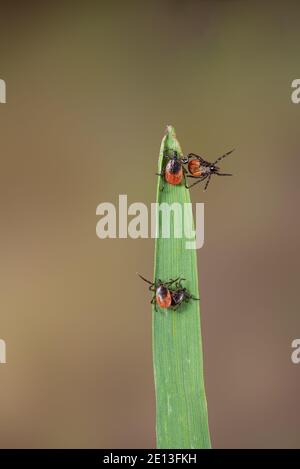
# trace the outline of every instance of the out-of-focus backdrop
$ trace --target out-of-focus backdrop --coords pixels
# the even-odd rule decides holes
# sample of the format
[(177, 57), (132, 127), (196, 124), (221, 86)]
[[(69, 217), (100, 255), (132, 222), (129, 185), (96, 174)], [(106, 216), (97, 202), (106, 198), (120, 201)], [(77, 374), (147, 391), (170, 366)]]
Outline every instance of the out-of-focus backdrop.
[(212, 443), (214, 447), (300, 447), (299, 423), (300, 365), (291, 364), (291, 340), (300, 336), (299, 273), (300, 225), (298, 216), (300, 160), (299, 124), (300, 107), (291, 102), (291, 81), (299, 77), (300, 3), (295, 1), (167, 1), (98, 2), (0, 2), (0, 77), (7, 83), (7, 104), (0, 104), (0, 203), (1, 207), (0, 278), (0, 337), (7, 342), (7, 364), (0, 366), (0, 447), (155, 447), (155, 406), (151, 350), (151, 317), (147, 287), (136, 277), (136, 270), (152, 278), (154, 240), (101, 240), (96, 237), (96, 206), (103, 201), (118, 203), (118, 194), (128, 194), (128, 202), (142, 201), (148, 205), (155, 201), (156, 169), (159, 146), (166, 124), (173, 124), (185, 152), (195, 151), (211, 160), (234, 147), (236, 151), (222, 163), (222, 169), (235, 174), (233, 178), (214, 178), (205, 194), (199, 184), (191, 192), (193, 202), (205, 202), (205, 245), (198, 253), (205, 374)]

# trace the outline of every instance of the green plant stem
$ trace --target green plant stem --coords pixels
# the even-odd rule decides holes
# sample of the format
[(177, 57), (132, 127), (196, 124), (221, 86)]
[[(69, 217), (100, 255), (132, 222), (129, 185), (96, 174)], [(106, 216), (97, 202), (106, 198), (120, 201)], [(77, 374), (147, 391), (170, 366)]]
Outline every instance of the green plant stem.
[[(181, 306), (177, 311), (165, 310), (152, 311), (153, 319), (153, 351), (154, 373), (156, 396), (156, 422), (157, 448), (210, 448), (210, 438), (208, 424), (207, 406), (204, 386), (202, 345), (200, 329), (200, 308), (199, 301), (192, 301)], [(155, 242), (155, 268), (154, 279), (166, 280), (180, 276), (186, 279), (185, 285), (194, 296), (199, 298), (196, 250), (186, 248), (187, 237), (176, 238), (172, 235), (170, 239), (158, 237)], [(162, 181), (158, 176), (157, 195), (157, 202), (172, 204), (176, 202), (182, 205), (190, 202), (190, 194), (183, 184), (176, 186), (166, 184), (162, 192), (161, 187)], [(182, 152), (173, 127), (167, 126), (167, 132), (161, 144), (157, 173), (161, 172), (164, 162), (164, 150), (176, 150), (180, 155)], [(185, 222), (185, 233), (192, 233), (194, 226), (192, 212), (190, 216)]]

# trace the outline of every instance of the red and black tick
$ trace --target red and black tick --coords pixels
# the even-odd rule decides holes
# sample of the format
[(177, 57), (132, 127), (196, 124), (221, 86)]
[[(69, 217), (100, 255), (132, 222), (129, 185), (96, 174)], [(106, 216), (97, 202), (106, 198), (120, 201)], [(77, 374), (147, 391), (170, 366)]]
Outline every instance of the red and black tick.
[(188, 302), (193, 299), (194, 300), (200, 300), (194, 297), (182, 284), (185, 279), (180, 277), (164, 282), (159, 279), (154, 282), (148, 280), (139, 274), (138, 274), (141, 279), (150, 284), (149, 290), (155, 293), (150, 303), (155, 305), (155, 309), (157, 312), (157, 305), (163, 309), (171, 309), (175, 310), (184, 302)]
[(186, 288), (182, 286), (182, 281), (186, 279), (181, 278), (175, 285), (175, 289), (171, 291), (172, 302), (171, 305), (172, 309), (175, 310), (184, 302), (190, 302), (190, 300), (195, 300), (199, 301), (199, 298), (194, 297)]
[[(188, 163), (188, 158), (179, 156), (177, 151), (174, 150), (172, 156), (169, 155), (169, 151), (167, 149), (164, 153), (164, 158), (168, 161), (163, 166), (162, 172), (156, 174), (163, 178), (163, 181), (169, 183), (167, 184), (176, 185), (180, 184), (184, 178), (185, 185), (187, 188), (186, 181), (186, 176), (187, 170), (183, 165)], [(164, 190), (164, 184), (161, 189)]]
[(231, 150), (218, 158), (212, 163), (205, 160), (200, 156), (196, 154), (192, 153), (188, 154), (186, 158), (188, 159), (188, 169), (190, 174), (187, 175), (187, 177), (197, 179), (197, 181), (190, 185), (188, 188), (190, 188), (199, 183), (205, 180), (207, 180), (205, 185), (204, 190), (206, 190), (210, 181), (212, 175), (223, 176), (232, 176), (232, 174), (226, 173), (220, 173), (220, 168), (216, 164), (224, 158), (231, 154), (235, 150)]

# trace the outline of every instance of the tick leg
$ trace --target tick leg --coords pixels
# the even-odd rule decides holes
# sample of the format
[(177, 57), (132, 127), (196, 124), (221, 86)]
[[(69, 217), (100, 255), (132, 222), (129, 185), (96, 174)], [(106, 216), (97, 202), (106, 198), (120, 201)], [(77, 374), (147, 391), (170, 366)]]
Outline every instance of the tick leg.
[(200, 177), (200, 179), (196, 178), (199, 179), (194, 183), (192, 184), (188, 187), (189, 189), (199, 183), (205, 180), (208, 176), (207, 175), (203, 177)]
[(216, 172), (215, 174), (219, 176), (232, 176), (232, 174), (226, 173), (220, 173)]
[(204, 180), (207, 176), (208, 178), (208, 175), (207, 174), (200, 176), (196, 176), (188, 174), (187, 177), (191, 178)]
[(179, 278), (179, 280), (178, 284), (180, 288), (184, 287), (182, 286), (182, 282), (186, 280), (185, 278)]
[(155, 284), (155, 283), (148, 280), (144, 277), (138, 273), (137, 273), (139, 277), (147, 283), (151, 285), (152, 286), (156, 285)]
[(181, 305), (183, 303), (180, 303), (178, 304), (172, 308), (174, 311), (178, 311), (177, 310)]
[(192, 299), (195, 300), (200, 301), (200, 299), (195, 297), (190, 293), (187, 294), (187, 299), (188, 301)]
[(182, 166), (184, 180), (184, 184), (187, 189), (188, 189), (186, 177), (188, 171), (183, 167), (185, 166)]
[(235, 149), (232, 150), (224, 154), (218, 158), (217, 158), (213, 164), (215, 164), (220, 161), (224, 158), (232, 153)]
[(165, 186), (164, 172), (160, 173), (154, 173), (158, 176), (161, 176), (162, 178), (162, 186), (160, 190), (163, 191)]
[(187, 156), (188, 159), (193, 158), (195, 158), (199, 160), (203, 163), (207, 163), (206, 160), (204, 160), (201, 156), (194, 153), (189, 153)]
[(184, 301), (188, 303), (191, 299), (192, 300), (200, 301), (200, 299), (195, 297), (191, 294), (188, 292), (186, 292), (185, 295), (185, 297)]
[(183, 289), (183, 287), (182, 282), (186, 280), (187, 279), (183, 278), (180, 277), (177, 282), (175, 288), (177, 289), (175, 290), (182, 289)]
[(204, 190), (205, 191), (206, 191), (210, 181), (211, 178), (211, 174), (210, 176), (209, 174), (208, 179), (205, 185)]
[(211, 176), (211, 174), (205, 174), (207, 175), (197, 177), (197, 176), (188, 175), (187, 177), (198, 179), (198, 181), (197, 181), (188, 187), (189, 189), (199, 183), (203, 181), (208, 178), (208, 180), (205, 186), (204, 191), (206, 190), (210, 180)]
[(154, 303), (155, 306), (154, 307), (156, 312), (157, 312), (157, 308), (156, 297), (154, 296), (151, 301), (152, 306)]
[(170, 286), (176, 282), (181, 278), (179, 277), (173, 280), (172, 278), (170, 281), (169, 281), (164, 284)]

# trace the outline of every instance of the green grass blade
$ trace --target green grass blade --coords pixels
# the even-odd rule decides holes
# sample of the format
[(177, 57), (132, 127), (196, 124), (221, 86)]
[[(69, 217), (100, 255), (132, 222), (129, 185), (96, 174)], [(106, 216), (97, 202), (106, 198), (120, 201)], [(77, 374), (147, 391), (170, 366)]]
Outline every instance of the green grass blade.
[[(208, 424), (207, 406), (204, 385), (202, 348), (200, 328), (200, 318), (199, 301), (192, 301), (181, 306), (178, 311), (164, 310), (153, 311), (153, 354), (156, 397), (156, 422), (157, 444), (158, 448), (210, 448), (210, 438)], [(185, 285), (194, 296), (199, 299), (196, 250), (192, 249), (186, 249), (186, 238), (175, 238), (172, 229), (175, 217), (171, 217), (171, 239), (162, 238), (160, 234), (156, 240), (155, 251), (155, 279), (169, 280), (180, 275), (186, 279)], [(157, 197), (157, 203), (166, 203), (171, 204), (175, 202), (182, 204), (189, 203), (190, 199), (189, 191), (183, 185), (175, 186), (166, 184), (164, 190), (160, 191), (161, 178), (158, 178)], [(165, 149), (176, 150), (180, 155), (182, 152), (173, 127), (168, 126), (166, 134), (162, 141), (157, 172), (161, 172), (163, 161), (163, 153)], [(193, 214), (185, 222), (185, 233), (194, 229)]]

